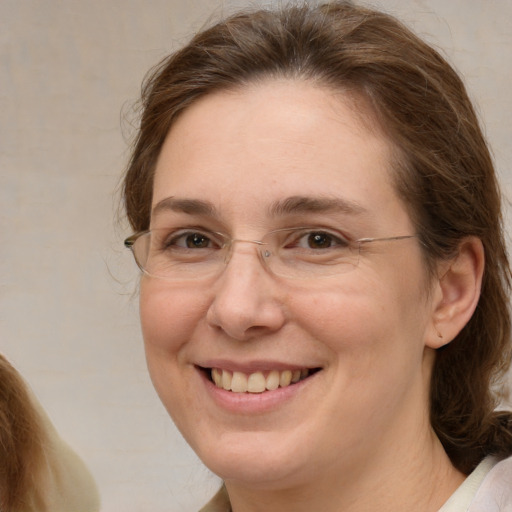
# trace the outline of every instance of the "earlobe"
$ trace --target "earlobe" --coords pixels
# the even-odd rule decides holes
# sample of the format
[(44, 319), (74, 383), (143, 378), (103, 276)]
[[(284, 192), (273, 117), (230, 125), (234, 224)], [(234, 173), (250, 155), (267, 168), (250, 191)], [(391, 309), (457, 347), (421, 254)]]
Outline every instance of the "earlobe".
[(468, 237), (461, 241), (457, 255), (450, 260), (440, 264), (439, 271), (440, 275), (436, 282), (433, 297), (433, 309), (431, 331), (427, 336), (426, 345), (432, 348), (438, 348), (451, 342), (469, 321), (477, 306), (480, 295), (484, 266), (484, 250), (481, 240), (475, 237)]

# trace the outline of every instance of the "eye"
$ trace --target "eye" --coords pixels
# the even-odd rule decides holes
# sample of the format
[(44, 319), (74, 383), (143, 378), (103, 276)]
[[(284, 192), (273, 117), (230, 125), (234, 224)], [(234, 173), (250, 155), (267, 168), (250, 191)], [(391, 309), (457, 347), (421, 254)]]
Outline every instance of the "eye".
[(326, 233), (311, 233), (307, 235), (307, 246), (310, 248), (314, 248), (323, 249), (328, 248), (332, 246), (334, 241), (332, 236)]
[(314, 230), (316, 231), (302, 232), (297, 234), (291, 246), (304, 249), (312, 249), (317, 250), (348, 247), (349, 241), (338, 235), (335, 235), (329, 232), (320, 230)]
[(201, 233), (193, 233), (189, 234), (183, 235), (176, 241), (183, 241), (185, 246), (192, 249), (199, 248), (206, 248), (211, 246), (211, 240), (205, 235)]
[(206, 249), (219, 248), (222, 244), (219, 240), (215, 240), (213, 234), (211, 234), (199, 231), (182, 231), (180, 232), (175, 232), (163, 240), (162, 246), (166, 249), (178, 248), (179, 249)]

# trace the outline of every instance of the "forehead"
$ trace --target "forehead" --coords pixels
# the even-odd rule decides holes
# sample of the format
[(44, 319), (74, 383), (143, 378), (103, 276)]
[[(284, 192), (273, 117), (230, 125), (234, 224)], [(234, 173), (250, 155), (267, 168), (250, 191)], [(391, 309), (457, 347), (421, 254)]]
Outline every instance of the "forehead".
[(167, 136), (157, 163), (154, 186), (153, 206), (170, 197), (205, 200), (222, 210), (237, 208), (242, 212), (257, 203), (263, 206), (292, 197), (319, 197), (343, 200), (367, 210), (371, 206), (376, 210), (398, 201), (392, 182), (391, 164), (392, 149), (389, 142), (379, 131), (368, 126), (368, 111), (354, 97), (306, 82), (271, 80), (230, 91), (221, 91), (202, 98), (182, 113)]

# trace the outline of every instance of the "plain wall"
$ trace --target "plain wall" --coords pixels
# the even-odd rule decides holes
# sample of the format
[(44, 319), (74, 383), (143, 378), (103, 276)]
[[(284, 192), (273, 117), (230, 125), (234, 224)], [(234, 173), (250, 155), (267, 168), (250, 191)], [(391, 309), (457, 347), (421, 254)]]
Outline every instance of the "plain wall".
[[(0, 263), (0, 349), (26, 377), (61, 433), (88, 463), (100, 486), (104, 511), (196, 511), (219, 484), (198, 461), (176, 431), (154, 393), (146, 371), (137, 310), (137, 272), (130, 255), (122, 246), (122, 239), (130, 233), (126, 226), (116, 221), (118, 183), (129, 152), (123, 134), (130, 134), (129, 124), (122, 122), (136, 98), (145, 72), (205, 21), (211, 12), (222, 12), (222, 2), (191, 0), (0, 0)], [(464, 76), (485, 126), (506, 194), (510, 197), (512, 178), (512, 27), (512, 2), (508, 0), (384, 0), (374, 3), (399, 16), (440, 49)], [(245, 2), (224, 2), (228, 8)]]

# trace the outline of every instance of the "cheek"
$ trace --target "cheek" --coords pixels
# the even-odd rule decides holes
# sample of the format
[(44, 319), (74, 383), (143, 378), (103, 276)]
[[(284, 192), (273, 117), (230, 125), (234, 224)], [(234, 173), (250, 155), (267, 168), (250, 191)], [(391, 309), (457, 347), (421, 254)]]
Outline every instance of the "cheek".
[(140, 315), (148, 370), (155, 389), (165, 407), (181, 431), (183, 427), (182, 423), (191, 416), (200, 419), (200, 411), (196, 411), (193, 405), (197, 400), (190, 400), (190, 391), (186, 386), (195, 370), (186, 363), (186, 347), (206, 314), (207, 300), (204, 293), (200, 293), (189, 286), (188, 289), (180, 289), (177, 285), (143, 278), (140, 289)]
[(348, 280), (336, 290), (313, 293), (294, 294), (290, 305), (293, 310), (293, 317), (299, 319), (301, 330), (329, 350), (329, 371), (325, 375), (330, 379), (326, 387), (330, 390), (330, 400), (326, 400), (323, 418), (333, 418), (334, 431), (342, 424), (347, 432), (347, 437), (357, 440), (366, 431), (361, 425), (377, 425), (377, 429), (392, 421), (394, 417), (409, 400), (409, 394), (414, 395), (420, 402), (423, 392), (422, 367), (426, 321), (428, 317), (424, 294), (417, 281), (400, 280), (397, 275), (393, 276), (396, 287), (392, 287), (388, 279), (368, 273), (364, 279), (361, 274), (352, 286)]
[(386, 360), (398, 362), (408, 357), (420, 358), (423, 350), (425, 329), (428, 319), (429, 307), (427, 303), (423, 281), (410, 276), (420, 276), (406, 265), (388, 273), (382, 268), (375, 272), (365, 269), (358, 274), (348, 275), (333, 286), (322, 290), (297, 291), (289, 296), (291, 316), (300, 323), (302, 330), (309, 332), (313, 337), (327, 346), (336, 357), (339, 364), (356, 359), (358, 365), (350, 365), (349, 369), (360, 372), (362, 366), (378, 366)]
[(142, 330), (148, 363), (151, 363), (153, 358), (164, 357), (178, 358), (182, 348), (191, 337), (194, 331), (206, 314), (207, 300), (190, 287), (182, 289), (174, 284), (172, 286), (165, 282), (142, 278), (140, 292), (140, 313)]

